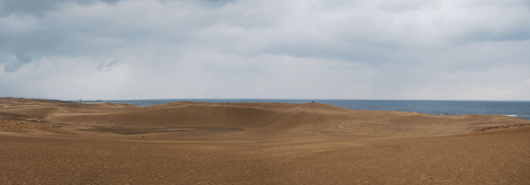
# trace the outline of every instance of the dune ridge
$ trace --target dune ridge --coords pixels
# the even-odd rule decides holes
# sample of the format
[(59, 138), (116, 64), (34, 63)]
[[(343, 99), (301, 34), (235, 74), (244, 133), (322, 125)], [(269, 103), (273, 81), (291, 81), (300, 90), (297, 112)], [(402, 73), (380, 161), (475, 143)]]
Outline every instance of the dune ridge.
[(529, 121), (513, 117), (496, 115), (470, 115), (452, 116), (432, 115), (410, 112), (388, 111), (370, 111), (352, 110), (330, 105), (317, 103), (294, 104), (282, 103), (215, 103), (193, 102), (178, 102), (144, 107), (125, 104), (101, 103), (85, 104), (79, 103), (43, 100), (11, 99), (0, 100), (4, 108), (0, 111), (5, 111), (17, 114), (38, 117), (48, 122), (72, 125), (112, 126), (133, 127), (152, 127), (156, 128), (177, 127), (232, 128), (244, 130), (244, 134), (256, 137), (306, 137), (401, 137), (409, 136), (413, 137), (461, 134), (490, 127), (530, 123)]
[(255, 136), (275, 135), (279, 137), (283, 135), (295, 135), (300, 136), (317, 134), (321, 136), (327, 136), (331, 137), (339, 135), (345, 136), (349, 135), (356, 136), (392, 136), (403, 135), (426, 136), (460, 134), (487, 127), (510, 125), (521, 123), (530, 123), (526, 120), (507, 116), (493, 115), (473, 115), (451, 116), (432, 115), (408, 112), (388, 111), (369, 111), (351, 110), (335, 106), (317, 103), (296, 104), (274, 103), (215, 103), (180, 102), (171, 104), (143, 107), (135, 107), (135, 109), (86, 113), (67, 113), (57, 114), (49, 117), (49, 121), (76, 124), (86, 124), (124, 126), (171, 127), (221, 127), (240, 128)]
[(143, 107), (134, 105), (103, 103), (85, 104), (70, 102), (8, 98), (0, 98), (0, 161), (7, 161), (0, 164), (0, 182), (7, 184), (193, 184), (201, 183), (210, 184), (530, 184), (530, 121), (508, 116), (494, 115), (472, 115), (446, 116), (394, 111), (366, 111), (354, 110), (318, 103), (295, 104), (279, 103), (223, 103), (179, 102)]

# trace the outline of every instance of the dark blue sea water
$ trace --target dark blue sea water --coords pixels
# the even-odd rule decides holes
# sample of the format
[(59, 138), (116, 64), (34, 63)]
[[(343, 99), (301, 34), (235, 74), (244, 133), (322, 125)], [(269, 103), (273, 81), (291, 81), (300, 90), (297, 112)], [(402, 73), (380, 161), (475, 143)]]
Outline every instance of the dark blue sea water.
[[(399, 111), (416, 112), (421, 113), (441, 115), (467, 115), (472, 114), (503, 115), (516, 117), (528, 120), (530, 120), (530, 101), (441, 101), (419, 100), (315, 100), (273, 99), (160, 99), (156, 100), (106, 100), (101, 102), (134, 104), (135, 105), (145, 106), (168, 103), (182, 101), (191, 101), (215, 103), (232, 102), (270, 102), (293, 103), (301, 104), (314, 101), (320, 103), (328, 104), (355, 110), (376, 110)], [(98, 101), (84, 101), (87, 103), (100, 102)]]

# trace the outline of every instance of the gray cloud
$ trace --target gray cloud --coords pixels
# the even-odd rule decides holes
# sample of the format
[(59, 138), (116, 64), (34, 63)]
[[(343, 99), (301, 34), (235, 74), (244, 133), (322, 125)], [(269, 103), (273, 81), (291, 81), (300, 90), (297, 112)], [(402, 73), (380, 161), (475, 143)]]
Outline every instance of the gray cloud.
[(120, 62), (117, 60), (113, 60), (115, 61), (105, 62), (101, 62), (96, 69), (99, 70), (106, 72), (111, 70), (113, 66), (117, 64), (118, 63)]
[(10, 73), (8, 72), (13, 72), (19, 70), (23, 65), (28, 63), (32, 61), (32, 58), (25, 54), (20, 53), (16, 54), (12, 54), (4, 53), (2, 54), (0, 54), (0, 64), (3, 64), (4, 71)]
[(101, 2), (113, 4), (121, 0), (4, 0), (0, 2), (0, 17), (4, 16), (8, 16), (13, 14), (24, 15), (41, 16), (45, 13), (51, 11), (56, 11), (60, 10), (62, 5), (66, 3), (74, 3), (78, 5), (87, 6), (91, 5), (97, 2)]
[[(10, 88), (24, 89), (15, 84), (33, 86), (31, 91), (55, 98), (87, 99), (152, 98), (341, 98), (399, 99), (403, 98), (452, 99), (471, 98), (494, 99), (530, 99), (528, 88), (518, 88), (516, 84), (526, 84), (530, 77), (523, 72), (530, 70), (528, 64), (530, 41), (530, 7), (527, 1), (519, 0), (497, 1), (364, 1), (276, 1), (183, 0), (75, 1), (9, 1), (0, 1), (0, 58), (0, 66), (5, 70), (0, 76), (0, 86), (16, 81)], [(482, 95), (471, 95), (484, 90), (489, 92)], [(67, 89), (54, 84), (70, 84)]]
[(197, 0), (193, 1), (188, 1), (191, 3), (195, 3), (201, 6), (209, 8), (219, 8), (224, 6), (229, 3), (233, 3), (237, 1), (235, 0)]

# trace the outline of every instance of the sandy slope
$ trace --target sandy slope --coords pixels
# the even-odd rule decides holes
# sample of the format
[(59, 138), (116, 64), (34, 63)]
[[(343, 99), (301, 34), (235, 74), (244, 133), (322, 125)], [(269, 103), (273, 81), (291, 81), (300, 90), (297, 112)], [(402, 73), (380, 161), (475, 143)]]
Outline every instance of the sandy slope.
[(194, 184), (202, 182), (212, 184), (428, 184), (530, 184), (530, 132), (529, 121), (511, 117), (491, 115), (440, 116), (407, 112), (351, 110), (319, 103), (297, 104), (273, 103), (223, 103), (215, 104), (191, 102), (182, 102), (144, 107), (122, 104), (81, 104), (42, 100), (10, 99), (0, 99), (0, 162), (0, 184), (34, 183), (53, 184)]

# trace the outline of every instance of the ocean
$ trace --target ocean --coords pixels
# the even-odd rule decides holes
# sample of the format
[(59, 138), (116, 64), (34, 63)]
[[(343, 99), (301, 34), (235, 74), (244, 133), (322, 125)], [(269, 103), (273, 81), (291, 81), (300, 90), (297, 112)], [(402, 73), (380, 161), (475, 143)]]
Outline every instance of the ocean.
[(255, 102), (267, 102), (294, 103), (299, 104), (313, 102), (328, 104), (354, 110), (373, 110), (396, 111), (402, 111), (441, 115), (470, 115), (474, 114), (485, 115), (503, 115), (521, 118), (526, 120), (530, 120), (530, 101), (447, 101), (425, 100), (342, 100), (294, 99), (154, 99), (152, 100), (110, 100), (82, 101), (85, 103), (105, 102), (114, 103), (123, 103), (144, 106), (154, 105), (182, 101), (190, 101), (216, 103)]

